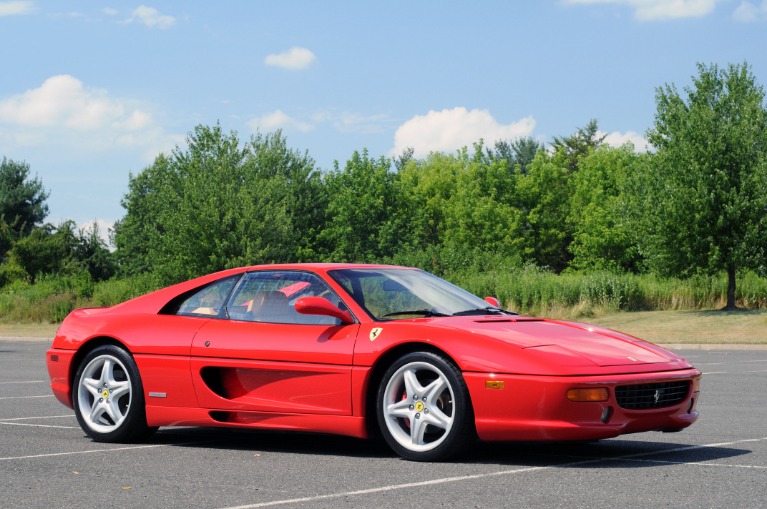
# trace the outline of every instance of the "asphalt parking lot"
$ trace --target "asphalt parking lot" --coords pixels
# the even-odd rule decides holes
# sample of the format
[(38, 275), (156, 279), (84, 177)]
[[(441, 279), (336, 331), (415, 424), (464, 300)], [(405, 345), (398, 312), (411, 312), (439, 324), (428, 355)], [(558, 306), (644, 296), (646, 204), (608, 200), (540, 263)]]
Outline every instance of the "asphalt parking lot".
[(592, 443), (564, 444), (478, 444), (465, 457), (447, 463), (425, 464), (403, 461), (378, 442), (320, 435), (236, 431), (201, 428), (163, 428), (147, 442), (135, 445), (98, 444), (84, 437), (71, 410), (61, 405), (50, 393), (44, 359), (47, 342), (0, 340), (0, 508), (101, 507), (192, 507), (215, 508), (248, 507), (540, 507), (552, 508), (647, 507), (767, 507), (767, 350), (677, 350), (704, 372), (699, 421), (687, 430), (675, 434), (645, 433)]

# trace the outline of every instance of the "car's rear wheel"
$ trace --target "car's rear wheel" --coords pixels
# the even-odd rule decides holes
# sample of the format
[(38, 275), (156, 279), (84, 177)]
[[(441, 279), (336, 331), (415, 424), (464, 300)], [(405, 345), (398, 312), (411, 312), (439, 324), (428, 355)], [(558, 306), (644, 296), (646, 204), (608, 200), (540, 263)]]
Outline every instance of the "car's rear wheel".
[(113, 345), (105, 345), (96, 348), (85, 356), (79, 366), (74, 380), (73, 395), (73, 404), (78, 422), (87, 435), (97, 441), (106, 442), (127, 442), (146, 437), (158, 428), (149, 428), (146, 423), (143, 389), (137, 367), (132, 357), (123, 349)]
[(404, 458), (417, 461), (437, 461), (445, 459), (463, 450), (473, 436), (473, 417), (468, 391), (460, 371), (452, 362), (440, 355), (429, 352), (415, 352), (403, 356), (394, 363), (383, 376), (377, 395), (377, 415), (380, 429), (388, 445), (398, 454)]

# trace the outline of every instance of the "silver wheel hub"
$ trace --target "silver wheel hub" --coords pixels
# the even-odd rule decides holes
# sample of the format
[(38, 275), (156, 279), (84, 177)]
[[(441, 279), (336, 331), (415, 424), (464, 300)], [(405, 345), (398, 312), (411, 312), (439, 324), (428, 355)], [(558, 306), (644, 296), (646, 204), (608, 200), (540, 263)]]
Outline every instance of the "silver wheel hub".
[(443, 373), (433, 365), (425, 362), (413, 362), (400, 367), (389, 380), (385, 389), (383, 401), (383, 412), (387, 428), (395, 440), (404, 447), (415, 452), (422, 452), (434, 449), (444, 441), (453, 425), (455, 415), (453, 406), (454, 396), (452, 387)]
[(110, 355), (101, 355), (90, 361), (83, 371), (78, 383), (77, 394), (79, 411), (86, 425), (93, 430), (100, 433), (108, 433), (117, 429), (127, 416), (131, 400), (131, 382), (125, 366), (116, 358)]

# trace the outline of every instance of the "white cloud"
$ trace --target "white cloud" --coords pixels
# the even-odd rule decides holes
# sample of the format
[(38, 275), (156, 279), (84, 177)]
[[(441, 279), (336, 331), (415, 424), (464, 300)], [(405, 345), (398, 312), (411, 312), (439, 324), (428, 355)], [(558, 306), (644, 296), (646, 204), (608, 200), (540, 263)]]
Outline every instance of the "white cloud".
[(0, 16), (6, 16), (30, 14), (34, 11), (34, 3), (30, 1), (10, 1), (6, 2), (0, 2)]
[(146, 112), (138, 110), (134, 110), (127, 118), (116, 120), (113, 124), (115, 127), (129, 131), (134, 131), (144, 129), (152, 125), (152, 118), (150, 114)]
[(300, 121), (287, 115), (283, 111), (279, 109), (275, 111), (259, 117), (254, 117), (248, 121), (249, 127), (254, 131), (260, 130), (263, 131), (273, 131), (279, 129), (292, 130), (296, 130), (300, 132), (306, 132), (310, 131), (315, 127), (311, 124)]
[(754, 22), (763, 20), (767, 20), (767, 0), (763, 0), (759, 5), (753, 3), (749, 1), (743, 1), (736, 9), (733, 13), (733, 19), (740, 22)]
[(367, 115), (355, 112), (338, 112), (326, 110), (318, 110), (305, 119), (301, 119), (287, 115), (280, 108), (270, 113), (251, 118), (246, 124), (254, 131), (271, 131), (279, 129), (307, 132), (311, 131), (322, 125), (331, 127), (341, 133), (374, 134), (385, 132), (393, 126), (394, 120), (386, 114), (379, 114)]
[(338, 131), (344, 133), (350, 133), (373, 134), (380, 133), (390, 129), (394, 121), (388, 114), (377, 114), (367, 115), (356, 112), (336, 112), (325, 110), (316, 112), (311, 119), (316, 123), (325, 123), (329, 124)]
[(116, 8), (106, 7), (102, 9), (102, 13), (109, 16), (115, 16), (119, 14), (119, 12)]
[(160, 14), (157, 9), (143, 5), (141, 5), (133, 11), (131, 17), (124, 22), (129, 23), (139, 23), (151, 28), (167, 29), (171, 27), (175, 24), (176, 20), (174, 16)]
[(69, 75), (59, 75), (47, 79), (40, 87), (0, 101), (0, 121), (27, 127), (61, 126), (81, 130), (90, 130), (100, 128), (125, 117), (126, 106), (123, 102), (110, 98), (106, 91), (97, 89), (85, 89), (81, 81)]
[(626, 6), (633, 9), (635, 19), (642, 21), (648, 21), (700, 17), (710, 14), (714, 9), (717, 0), (564, 0), (565, 4), (579, 5), (609, 4)]
[(144, 159), (151, 161), (159, 151), (171, 149), (179, 137), (169, 136), (154, 122), (153, 117), (147, 107), (134, 100), (111, 97), (107, 90), (85, 87), (81, 81), (70, 75), (58, 75), (47, 79), (41, 86), (7, 98), (0, 98), (0, 143), (18, 146), (57, 146), (74, 151), (98, 151), (119, 148), (140, 151)]
[(486, 144), (493, 144), (495, 141), (513, 139), (530, 135), (535, 127), (535, 119), (529, 116), (510, 124), (499, 124), (487, 110), (467, 110), (464, 106), (440, 111), (431, 111), (425, 115), (417, 115), (401, 125), (395, 133), (394, 146), (391, 151), (392, 154), (398, 154), (408, 147), (412, 147), (416, 157), (421, 157), (435, 151), (450, 152), (469, 146), (483, 138)]
[(635, 152), (647, 152), (649, 149), (649, 143), (645, 137), (633, 131), (628, 131), (624, 133), (616, 131), (607, 134), (601, 131), (597, 134), (601, 136), (606, 134), (604, 141), (607, 144), (613, 147), (620, 147), (629, 142), (634, 146)]
[(289, 70), (301, 70), (307, 68), (310, 64), (316, 60), (316, 55), (311, 51), (305, 48), (299, 47), (294, 47), (289, 50), (278, 54), (271, 54), (266, 57), (264, 61), (266, 65), (278, 67)]

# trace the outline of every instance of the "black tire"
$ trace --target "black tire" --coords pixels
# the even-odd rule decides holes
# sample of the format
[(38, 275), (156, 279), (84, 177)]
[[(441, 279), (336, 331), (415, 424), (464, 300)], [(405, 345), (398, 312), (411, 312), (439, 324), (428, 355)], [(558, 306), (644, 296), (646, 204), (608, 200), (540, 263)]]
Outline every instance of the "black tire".
[(403, 356), (391, 365), (382, 378), (376, 398), (377, 419), (381, 433), (387, 443), (397, 454), (406, 459), (416, 461), (441, 461), (457, 454), (464, 450), (474, 437), (473, 415), (469, 393), (460, 371), (449, 359), (431, 352), (414, 352)]
[(112, 345), (103, 345), (89, 352), (80, 363), (73, 381), (72, 395), (74, 408), (77, 419), (84, 432), (94, 440), (100, 442), (133, 442), (148, 437), (158, 428), (147, 426), (143, 388), (137, 367), (131, 355), (122, 348)]

